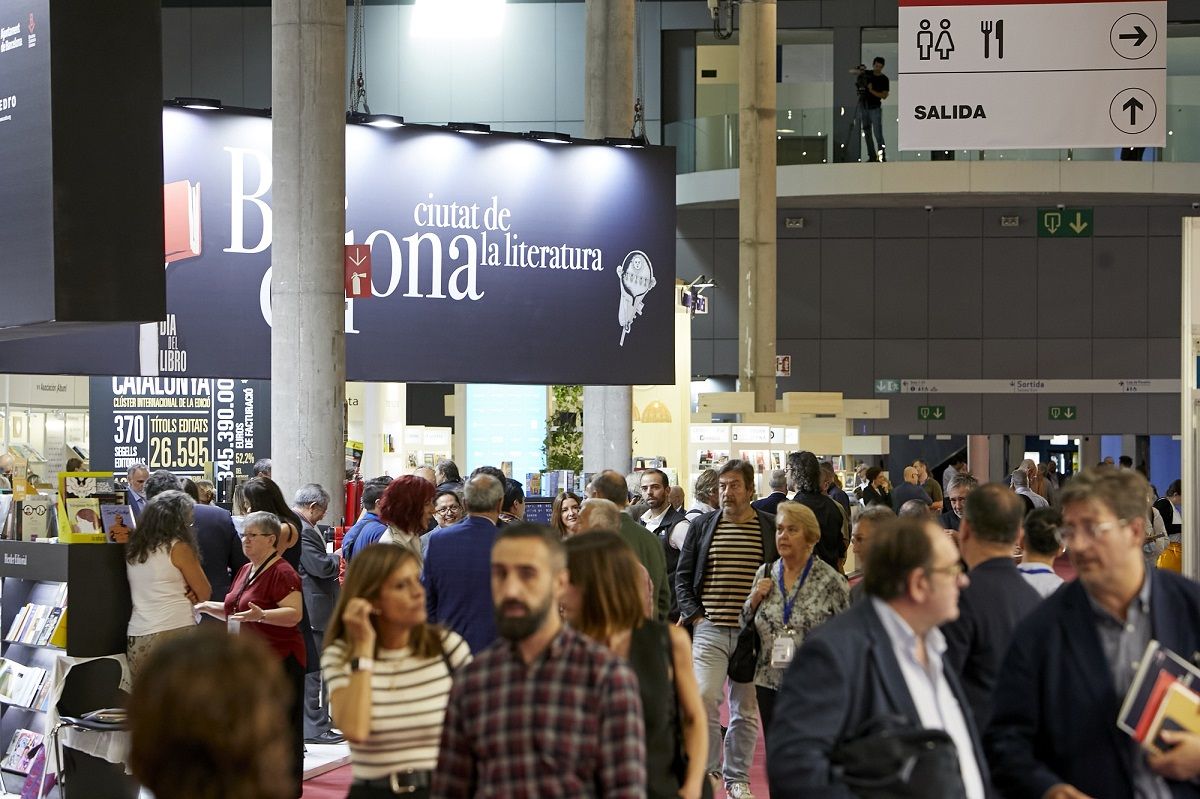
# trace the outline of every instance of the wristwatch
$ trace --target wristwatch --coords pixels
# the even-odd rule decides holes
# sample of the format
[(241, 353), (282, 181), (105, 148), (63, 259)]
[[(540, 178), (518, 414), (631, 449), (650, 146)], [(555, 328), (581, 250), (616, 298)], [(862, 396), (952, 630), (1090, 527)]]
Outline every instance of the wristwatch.
[(351, 672), (368, 671), (372, 671), (374, 664), (373, 659), (369, 657), (356, 657), (350, 660), (350, 666)]

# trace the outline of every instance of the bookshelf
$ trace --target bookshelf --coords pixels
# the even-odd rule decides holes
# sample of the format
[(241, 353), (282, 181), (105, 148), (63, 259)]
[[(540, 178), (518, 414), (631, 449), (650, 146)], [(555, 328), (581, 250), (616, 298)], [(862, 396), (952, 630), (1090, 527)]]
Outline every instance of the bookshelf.
[[(7, 747), (18, 729), (47, 733), (45, 711), (37, 706), (53, 680), (56, 660), (63, 656), (86, 658), (124, 653), (131, 606), (122, 546), (103, 544), (70, 544), (1, 540), (0, 545), (0, 579), (3, 583), (0, 595), (0, 656), (13, 664), (13, 670), (43, 669), (47, 673), (30, 707), (0, 702), (0, 746)], [(73, 690), (82, 692), (84, 702), (99, 708), (116, 704), (113, 685), (73, 685)], [(25, 778), (18, 773), (0, 769), (0, 780), (5, 791), (19, 793)], [(43, 640), (45, 629), (56, 607), (61, 609), (51, 636)], [(34, 623), (21, 627), (19, 617), (31, 619)], [(31, 631), (40, 619), (40, 630)]]

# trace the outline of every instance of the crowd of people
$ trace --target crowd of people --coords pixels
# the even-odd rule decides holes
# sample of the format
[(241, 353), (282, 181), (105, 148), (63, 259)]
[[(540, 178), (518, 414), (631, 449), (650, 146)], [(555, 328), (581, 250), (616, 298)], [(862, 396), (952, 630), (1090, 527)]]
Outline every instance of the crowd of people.
[[(349, 741), (353, 776), (349, 797), (710, 797), (753, 798), (749, 772), (761, 734), (772, 796), (882, 795), (1050, 798), (1200, 796), (1200, 734), (1163, 733), (1174, 749), (1150, 755), (1115, 726), (1117, 711), (1150, 639), (1188, 658), (1200, 650), (1200, 586), (1154, 565), (1155, 516), (1179, 529), (1179, 484), (1158, 501), (1139, 472), (1101, 464), (1067, 479), (1025, 463), (1005, 481), (981, 484), (958, 462), (941, 483), (917, 460), (893, 489), (874, 467), (847, 486), (810, 452), (796, 452), (757, 497), (754, 467), (736, 459), (697, 476), (690, 506), (660, 469), (595, 474), (583, 492), (559, 495), (548, 526), (525, 522), (522, 485), (485, 465), (463, 478), (454, 463), (365, 483), (361, 514), (332, 553), (317, 527), (329, 510), (329, 493), (319, 485), (302, 486), (289, 505), (267, 471), (244, 483), (239, 519), (195, 500), (173, 474), (129, 474), (140, 517), (126, 550), (133, 603), (128, 652), (134, 673), (132, 765), (157, 796), (299, 796), (303, 744)], [(169, 697), (190, 664), (186, 651), (204, 646), (206, 661), (237, 658), (247, 679), (222, 687), (248, 696), (242, 705), (214, 702), (203, 714), (230, 713), (221, 731), (244, 717), (271, 741), (270, 759), (214, 781), (216, 793), (192, 793), (168, 776), (163, 760), (222, 757), (229, 742), (156, 738), (143, 729), (164, 719), (162, 707), (140, 707), (146, 701), (194, 707), (194, 696)], [(245, 633), (237, 639), (194, 630), (194, 610)]]

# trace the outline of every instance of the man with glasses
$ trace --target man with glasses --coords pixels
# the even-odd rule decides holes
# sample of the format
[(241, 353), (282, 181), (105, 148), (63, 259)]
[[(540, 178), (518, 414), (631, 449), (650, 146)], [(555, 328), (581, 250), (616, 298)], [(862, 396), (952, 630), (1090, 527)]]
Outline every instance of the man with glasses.
[(145, 493), (145, 484), (150, 475), (148, 468), (144, 463), (135, 463), (127, 469), (127, 483), (128, 487), (126, 493), (127, 504), (129, 504), (133, 513), (135, 521), (140, 520), (141, 513), (148, 499)]
[[(302, 581), (302, 592), (315, 640), (322, 640), (339, 593), (338, 576), (341, 558), (339, 552), (328, 553), (324, 536), (316, 526), (326, 517), (331, 499), (329, 493), (319, 484), (306, 484), (295, 493), (292, 508), (301, 519), (300, 543), (301, 548), (299, 573)], [(328, 706), (328, 696), (322, 685), (321, 670), (307, 673), (305, 679), (304, 734), (305, 742), (313, 744), (338, 744), (345, 738), (333, 731)]]
[(1041, 603), (1017, 628), (997, 680), (992, 722), (985, 739), (997, 786), (1004, 796), (1073, 799), (1084, 797), (1200, 797), (1200, 735), (1167, 732), (1167, 742), (1177, 745), (1165, 755), (1150, 756), (1115, 726), (1121, 702), (1132, 681), (1138, 662), (1151, 638), (1189, 660), (1200, 650), (1200, 586), (1169, 571), (1147, 570), (1141, 553), (1151, 496), (1149, 484), (1137, 470), (1087, 469), (1062, 488), (1062, 536), (1078, 578)]
[(969, 799), (985, 798), (988, 782), (987, 767), (965, 694), (953, 669), (943, 665), (946, 643), (938, 626), (957, 618), (959, 591), (967, 585), (954, 544), (934, 522), (905, 519), (883, 523), (874, 531), (867, 559), (864, 585), (868, 598), (810, 632), (787, 670), (777, 698), (773, 724), (767, 740), (767, 766), (772, 796), (851, 796), (851, 790), (831, 758), (841, 747), (861, 734), (865, 724), (888, 716), (902, 721), (907, 729), (943, 729), (955, 743), (961, 779), (944, 785), (922, 785), (930, 796), (965, 796)]
[(965, 503), (965, 510), (958, 538), (961, 557), (969, 569), (971, 584), (960, 593), (958, 618), (941, 628), (947, 643), (946, 663), (960, 676), (977, 724), (984, 730), (991, 716), (992, 693), (1000, 663), (1018, 623), (1039, 604), (1042, 596), (1021, 576), (1012, 556), (1020, 535), (1024, 510), (1021, 500), (1004, 486), (989, 483), (970, 494)]

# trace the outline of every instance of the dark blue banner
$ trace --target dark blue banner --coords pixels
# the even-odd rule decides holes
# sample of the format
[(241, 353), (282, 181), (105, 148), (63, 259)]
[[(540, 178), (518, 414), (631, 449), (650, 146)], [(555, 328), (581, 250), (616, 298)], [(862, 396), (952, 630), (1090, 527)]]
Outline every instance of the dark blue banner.
[[(644, 384), (672, 382), (675, 207), (673, 155), (670, 149), (546, 143), (501, 135), (473, 135), (421, 127), (386, 129), (351, 124), (347, 129), (346, 244), (369, 244), (372, 269), (347, 276), (345, 311), (348, 380), (424, 382)], [(142, 335), (142, 369), (155, 360), (159, 376), (270, 377), (271, 120), (253, 115), (169, 109), (164, 112), (168, 318), (157, 328), (157, 353)], [(56, 354), (71, 336), (39, 340), (40, 363), (21, 365), (0, 353), (0, 372), (53, 372)], [(86, 374), (126, 374), (137, 353), (98, 351)], [(75, 339), (64, 353), (86, 344)]]

